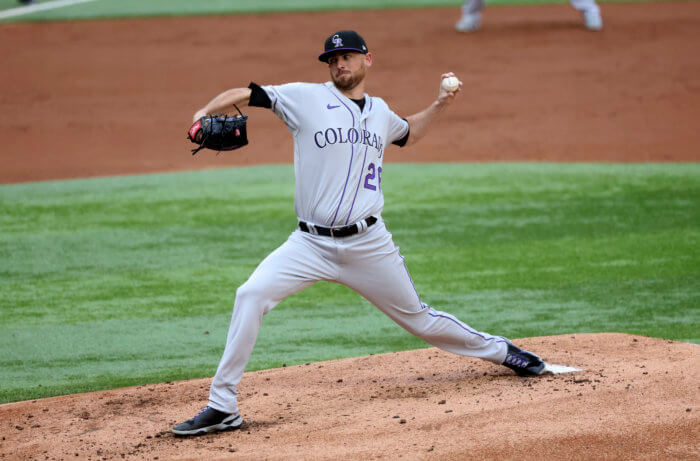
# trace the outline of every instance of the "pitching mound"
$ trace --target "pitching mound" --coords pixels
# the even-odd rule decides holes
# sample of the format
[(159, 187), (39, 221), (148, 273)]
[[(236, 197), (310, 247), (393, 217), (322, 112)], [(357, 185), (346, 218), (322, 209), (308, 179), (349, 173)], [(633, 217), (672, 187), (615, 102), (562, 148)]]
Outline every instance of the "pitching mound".
[(1, 457), (9, 459), (115, 459), (212, 459), (233, 457), (246, 459), (381, 458), (497, 459), (514, 458), (541, 459), (698, 459), (700, 346), (623, 334), (579, 334), (518, 340), (519, 345), (540, 353), (547, 361), (581, 367), (583, 372), (521, 379), (507, 369), (479, 360), (456, 356), (433, 348), (246, 373), (240, 388), (240, 405), (246, 422), (241, 430), (190, 438), (175, 438), (169, 431), (172, 425), (196, 414), (206, 401), (210, 379), (152, 385), (0, 405)]

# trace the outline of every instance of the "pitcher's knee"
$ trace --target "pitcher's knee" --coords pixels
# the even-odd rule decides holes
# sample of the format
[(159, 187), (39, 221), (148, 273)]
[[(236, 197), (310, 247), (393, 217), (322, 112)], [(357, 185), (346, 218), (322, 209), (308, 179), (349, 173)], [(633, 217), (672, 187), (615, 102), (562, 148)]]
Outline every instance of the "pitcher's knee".
[(237, 289), (234, 305), (234, 310), (253, 312), (261, 316), (265, 314), (275, 306), (265, 293), (265, 290), (254, 286), (255, 285), (245, 283)]
[(418, 312), (414, 314), (405, 315), (400, 319), (396, 321), (407, 331), (413, 335), (424, 340), (432, 335), (431, 328), (430, 319), (426, 318), (425, 313)]
[(467, 347), (479, 347), (483, 345), (484, 338), (469, 329), (467, 325), (450, 315), (437, 311), (425, 309), (402, 319), (401, 325), (410, 333), (433, 345), (438, 345), (447, 342), (458, 344), (462, 344)]

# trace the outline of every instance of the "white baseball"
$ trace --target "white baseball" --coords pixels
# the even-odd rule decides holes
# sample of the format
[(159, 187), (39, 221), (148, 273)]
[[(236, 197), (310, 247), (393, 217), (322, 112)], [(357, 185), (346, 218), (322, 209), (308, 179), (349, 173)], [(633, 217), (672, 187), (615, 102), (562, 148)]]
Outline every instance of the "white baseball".
[(446, 77), (442, 80), (441, 85), (442, 89), (443, 89), (448, 92), (452, 92), (456, 91), (459, 87), (459, 80), (457, 77), (451, 76), (453, 77)]

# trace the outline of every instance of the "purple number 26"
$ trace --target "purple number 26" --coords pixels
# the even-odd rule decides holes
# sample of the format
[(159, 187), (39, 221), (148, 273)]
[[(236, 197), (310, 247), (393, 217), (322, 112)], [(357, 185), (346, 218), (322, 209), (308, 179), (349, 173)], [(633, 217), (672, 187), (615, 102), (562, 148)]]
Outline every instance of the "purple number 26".
[[(375, 179), (375, 167), (374, 163), (370, 163), (367, 168), (369, 172), (366, 176), (364, 184), (365, 188), (373, 191), (377, 191), (377, 187), (370, 182), (370, 181)], [(381, 177), (382, 167), (377, 167), (376, 170), (376, 176), (378, 180), (377, 183), (381, 189)]]

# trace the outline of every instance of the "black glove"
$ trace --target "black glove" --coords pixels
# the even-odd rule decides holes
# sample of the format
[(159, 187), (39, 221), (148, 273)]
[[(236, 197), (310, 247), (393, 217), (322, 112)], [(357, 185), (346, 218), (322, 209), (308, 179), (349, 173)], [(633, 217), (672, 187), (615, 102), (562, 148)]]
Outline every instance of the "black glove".
[(219, 151), (227, 151), (236, 149), (244, 146), (248, 144), (246, 128), (247, 115), (243, 115), (240, 111), (237, 106), (233, 106), (239, 110), (240, 115), (231, 116), (223, 115), (208, 115), (201, 118), (194, 123), (189, 130), (187, 137), (194, 143), (200, 146), (192, 150), (193, 156), (203, 148)]

